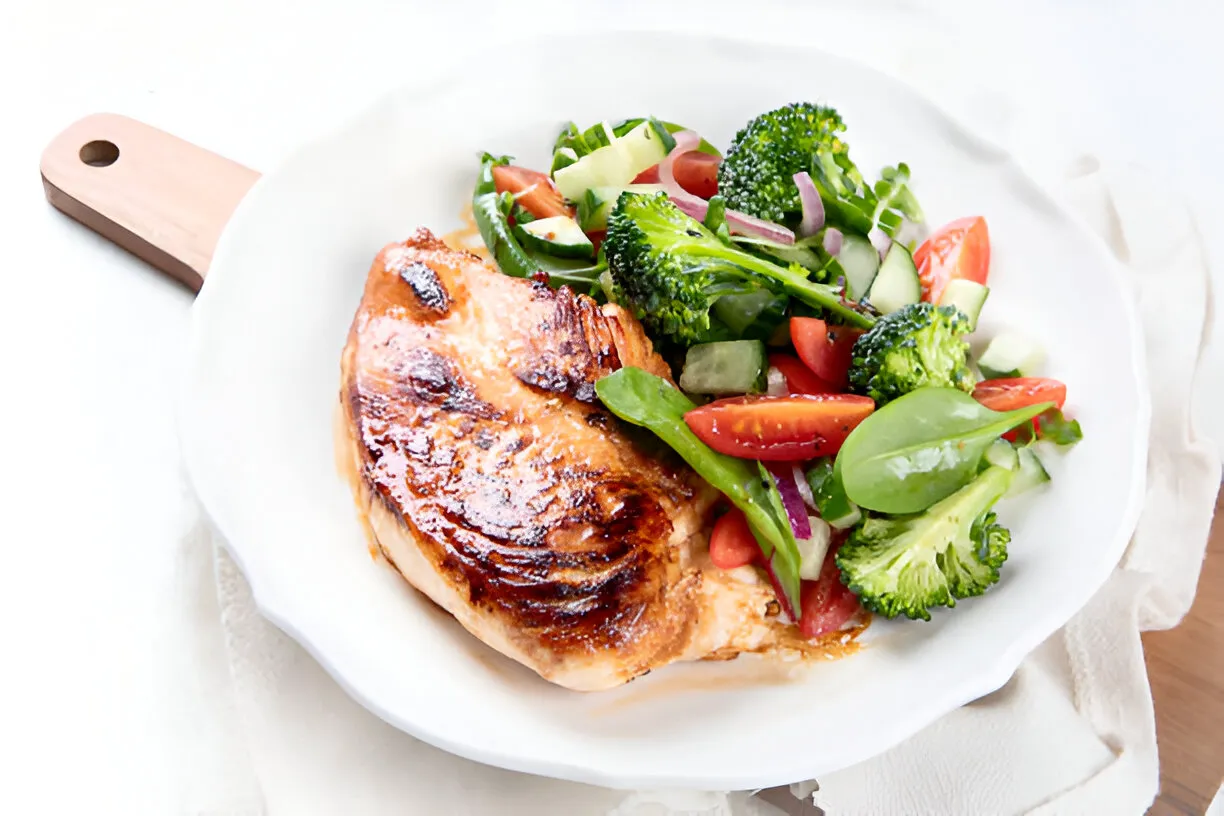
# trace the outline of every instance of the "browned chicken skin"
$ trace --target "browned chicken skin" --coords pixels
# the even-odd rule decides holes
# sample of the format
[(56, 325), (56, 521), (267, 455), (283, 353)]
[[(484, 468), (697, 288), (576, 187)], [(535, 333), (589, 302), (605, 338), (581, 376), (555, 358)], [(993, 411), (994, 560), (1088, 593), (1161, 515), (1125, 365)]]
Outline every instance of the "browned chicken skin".
[(501, 275), (471, 254), (452, 250), (424, 229), (405, 242), (385, 247), (374, 262), (342, 359), (342, 439), (355, 466), (355, 489), (381, 551), (405, 577), (487, 644), (563, 686), (585, 690), (613, 687), (670, 662), (767, 647), (779, 631), (772, 591), (747, 571), (737, 576), (709, 569), (703, 530), (713, 494), (685, 466), (646, 454), (595, 398), (595, 380), (625, 365), (671, 376), (636, 319), (614, 305), (602, 306), (571, 291)]

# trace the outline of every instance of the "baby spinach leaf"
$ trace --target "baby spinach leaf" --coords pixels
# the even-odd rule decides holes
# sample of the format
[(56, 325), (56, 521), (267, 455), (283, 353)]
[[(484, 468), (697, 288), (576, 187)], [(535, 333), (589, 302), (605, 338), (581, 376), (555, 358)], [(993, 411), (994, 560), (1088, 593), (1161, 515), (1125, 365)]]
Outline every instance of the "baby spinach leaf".
[(990, 410), (960, 390), (948, 388), (920, 388), (893, 401), (873, 413), (849, 434), (834, 463), (848, 498), (860, 506), (883, 513), (904, 514), (920, 512), (967, 484), (974, 476), (985, 449), (1002, 434), (1051, 408), (1053, 403), (1043, 403), (1003, 413)]

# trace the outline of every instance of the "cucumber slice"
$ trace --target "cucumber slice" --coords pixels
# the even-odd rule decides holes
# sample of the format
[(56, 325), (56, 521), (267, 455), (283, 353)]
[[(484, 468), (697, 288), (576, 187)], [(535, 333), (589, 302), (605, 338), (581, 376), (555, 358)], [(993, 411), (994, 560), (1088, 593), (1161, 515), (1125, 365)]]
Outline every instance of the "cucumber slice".
[(1028, 447), (1022, 447), (1017, 452), (1019, 465), (1006, 494), (1009, 498), (1024, 493), (1050, 481), (1051, 478), (1034, 451)]
[(597, 187), (625, 187), (642, 171), (658, 162), (667, 155), (662, 140), (648, 120), (630, 130), (625, 136), (597, 149), (567, 166), (558, 169), (553, 175), (554, 183), (563, 196), (573, 201), (580, 201), (586, 190)]
[[(660, 135), (661, 125), (657, 128), (654, 122), (647, 120), (629, 131), (620, 139), (631, 158), (635, 176), (642, 171), (662, 161), (668, 154), (667, 140), (674, 146), (675, 142), (665, 131)], [(663, 140), (666, 135), (667, 141)]]
[(819, 518), (809, 516), (812, 533), (808, 539), (796, 539), (800, 555), (800, 566), (799, 570), (800, 578), (804, 580), (817, 580), (820, 576), (831, 539), (831, 525)]
[(562, 147), (554, 152), (552, 164), (550, 170), (550, 175), (554, 175), (560, 169), (573, 164), (579, 159), (573, 148), (569, 147)]
[(594, 258), (594, 245), (574, 219), (564, 216), (554, 216), (515, 225), (514, 232), (525, 248), (564, 258)]
[(921, 296), (921, 286), (916, 267), (908, 250), (899, 243), (893, 242), (888, 251), (871, 286), (868, 299), (872, 306), (884, 315), (920, 301)]
[(1019, 457), (1016, 450), (1011, 443), (1003, 439), (997, 439), (985, 452), (984, 459), (989, 465), (1001, 467), (1013, 471), (1017, 470), (1019, 466)]
[(1044, 360), (1044, 351), (1038, 344), (1023, 335), (1013, 332), (1003, 332), (992, 339), (978, 361), (978, 365), (983, 375), (987, 378), (1033, 376)]
[(691, 393), (716, 395), (743, 394), (760, 390), (765, 367), (766, 355), (764, 343), (757, 340), (736, 340), (695, 345), (689, 348), (679, 382), (681, 390)]
[(807, 472), (806, 477), (821, 518), (833, 528), (839, 530), (844, 530), (854, 526), (862, 519), (861, 509), (848, 499), (840, 480), (835, 473), (833, 460), (825, 458), (821, 460)]
[(859, 301), (868, 295), (881, 269), (879, 253), (867, 238), (854, 234), (845, 234), (837, 259), (845, 278), (846, 294), (848, 300)]
[(650, 194), (665, 190), (661, 184), (630, 184), (623, 187), (596, 187), (587, 190), (578, 201), (577, 216), (578, 223), (584, 231), (606, 230), (608, 217), (621, 193), (626, 191)]
[(951, 305), (955, 307), (969, 318), (970, 326), (970, 331), (975, 331), (980, 313), (989, 293), (989, 287), (976, 282), (962, 279), (954, 279), (947, 284), (941, 296), (939, 306)]

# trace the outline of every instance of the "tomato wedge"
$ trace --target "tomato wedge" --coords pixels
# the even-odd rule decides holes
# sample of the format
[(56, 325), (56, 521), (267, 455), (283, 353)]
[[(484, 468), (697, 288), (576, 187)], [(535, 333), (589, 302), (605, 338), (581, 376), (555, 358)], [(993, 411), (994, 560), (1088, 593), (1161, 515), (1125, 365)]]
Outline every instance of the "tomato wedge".
[[(1008, 411), (1043, 402), (1054, 402), (1059, 410), (1064, 406), (1066, 395), (1066, 385), (1060, 381), (1048, 378), (999, 378), (978, 383), (974, 390), (973, 395), (983, 406), (998, 411)], [(1019, 430), (1013, 429), (1002, 436), (1009, 441), (1014, 441), (1018, 438)], [(1031, 420), (1034, 431), (1038, 430), (1038, 418)]]
[(835, 562), (836, 548), (830, 547), (819, 577), (816, 581), (804, 581), (801, 588), (801, 613), (799, 624), (802, 636), (811, 639), (837, 630), (862, 609), (859, 600), (841, 581), (840, 571)]
[(562, 215), (573, 217), (575, 213), (574, 209), (567, 205), (562, 195), (556, 189), (546, 174), (525, 168), (511, 165), (500, 165), (492, 167), (492, 173), (497, 193), (508, 192), (516, 196), (516, 202), (536, 218), (545, 218)]
[[(709, 199), (718, 193), (717, 172), (721, 159), (717, 156), (694, 150), (677, 156), (673, 163), (673, 175), (677, 183), (686, 191), (701, 198)], [(633, 184), (656, 184), (660, 182), (659, 170), (657, 163), (639, 173), (633, 180)]]
[(637, 184), (655, 184), (660, 183), (659, 168), (656, 164), (642, 171), (633, 179), (632, 183)]
[(944, 289), (950, 279), (963, 279), (985, 284), (988, 276), (990, 260), (990, 240), (986, 221), (981, 215), (955, 220), (935, 231), (915, 252), (913, 258), (918, 269), (923, 291), (923, 300), (937, 304)]
[(843, 394), (733, 397), (716, 401), (690, 411), (684, 417), (686, 423), (696, 436), (715, 450), (728, 455), (765, 461), (798, 461), (835, 454), (851, 431), (874, 410), (874, 402), (868, 397)]
[(1066, 397), (1066, 385), (1060, 381), (1048, 378), (1022, 377), (986, 380), (977, 384), (973, 393), (974, 398), (984, 406), (996, 411), (1009, 411), (1043, 402), (1054, 402), (1059, 409), (1063, 407)]
[(714, 565), (721, 569), (732, 569), (750, 564), (757, 560), (761, 555), (760, 547), (753, 535), (743, 512), (733, 507), (716, 521), (711, 533), (709, 545), (710, 558)]
[(845, 390), (854, 345), (863, 330), (858, 328), (843, 326), (830, 326), (820, 318), (792, 317), (790, 321), (791, 338), (800, 359), (822, 380), (830, 385), (835, 392)]
[(606, 230), (595, 230), (587, 233), (587, 237), (591, 240), (595, 251), (597, 254), (601, 246), (607, 235)]
[(676, 181), (685, 191), (704, 199), (709, 199), (718, 193), (717, 173), (721, 158), (695, 150), (677, 156), (673, 164), (673, 171)]
[(793, 394), (817, 394), (836, 393), (836, 389), (816, 376), (814, 372), (795, 356), (779, 353), (769, 354), (768, 361), (770, 366), (779, 370), (785, 379), (789, 391)]

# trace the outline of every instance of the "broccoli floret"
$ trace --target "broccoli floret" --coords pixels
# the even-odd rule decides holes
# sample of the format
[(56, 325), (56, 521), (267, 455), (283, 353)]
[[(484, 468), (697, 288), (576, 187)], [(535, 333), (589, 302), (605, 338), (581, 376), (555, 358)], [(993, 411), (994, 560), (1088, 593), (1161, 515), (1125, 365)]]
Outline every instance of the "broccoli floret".
[(624, 192), (608, 218), (607, 237), (602, 245), (612, 277), (617, 302), (630, 308), (652, 333), (685, 345), (709, 340), (712, 328), (710, 309), (724, 296), (753, 294), (765, 290), (795, 298), (836, 315), (849, 324), (865, 327), (874, 325), (874, 318), (842, 300), (840, 289), (808, 280), (807, 271), (797, 265), (781, 266), (724, 243), (715, 233), (677, 208), (664, 192), (651, 195)]
[(879, 406), (917, 388), (927, 386), (956, 388), (968, 392), (973, 390), (975, 378), (968, 365), (969, 343), (962, 336), (970, 331), (969, 319), (953, 306), (937, 306), (923, 302), (906, 306), (879, 319), (873, 328), (861, 336), (853, 347), (849, 379), (851, 391), (871, 397)]
[(846, 127), (835, 109), (808, 103), (794, 103), (758, 116), (736, 134), (718, 170), (718, 188), (731, 208), (767, 220), (781, 222), (802, 211), (798, 190), (792, 178), (796, 172), (811, 171), (818, 148), (836, 167), (838, 155), (849, 167), (848, 147), (838, 136)]
[(956, 600), (980, 595), (999, 580), (999, 571), (1007, 557), (1010, 532), (996, 522), (996, 515), (990, 508), (1008, 491), (1013, 471), (992, 465), (966, 486), (917, 515), (889, 517), (870, 515), (837, 552), (836, 561), (845, 584), (859, 597), (865, 608), (889, 618), (904, 615), (911, 619), (930, 620), (930, 607), (955, 606)]
[(822, 198), (828, 223), (866, 235), (877, 226), (890, 236), (896, 236), (905, 218), (920, 224), (922, 211), (908, 186), (909, 170), (905, 164), (882, 169), (880, 182), (869, 185), (848, 155), (848, 146), (840, 136), (846, 127), (835, 109), (810, 103), (793, 103), (756, 117), (737, 133), (718, 170), (718, 188), (731, 208), (764, 219), (782, 223), (796, 221), (802, 210), (799, 194), (792, 176), (801, 171), (808, 172)]

